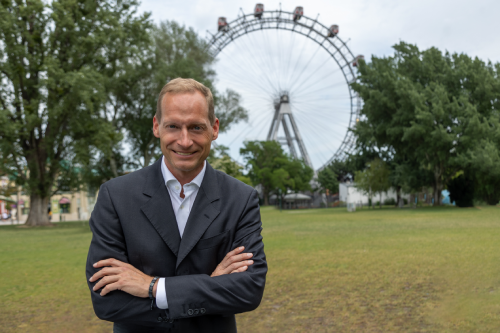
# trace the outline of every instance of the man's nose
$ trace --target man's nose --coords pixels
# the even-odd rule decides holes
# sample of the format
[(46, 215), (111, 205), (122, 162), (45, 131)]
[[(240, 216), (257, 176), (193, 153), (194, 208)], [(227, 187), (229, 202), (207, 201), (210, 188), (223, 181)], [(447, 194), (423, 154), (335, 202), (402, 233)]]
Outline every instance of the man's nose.
[(193, 143), (191, 138), (190, 137), (189, 132), (187, 128), (182, 128), (180, 136), (177, 142), (181, 147), (189, 148), (192, 144)]

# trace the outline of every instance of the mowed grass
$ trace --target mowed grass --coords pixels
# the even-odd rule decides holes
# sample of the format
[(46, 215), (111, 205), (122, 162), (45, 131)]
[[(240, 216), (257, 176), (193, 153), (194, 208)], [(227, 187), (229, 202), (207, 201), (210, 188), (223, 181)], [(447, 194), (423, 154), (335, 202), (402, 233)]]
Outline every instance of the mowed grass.
[[(263, 233), (269, 271), (264, 298), (258, 310), (237, 316), (239, 332), (500, 332), (500, 207), (486, 207), (463, 209), (454, 208), (384, 209), (364, 210), (349, 214), (343, 209), (297, 210), (280, 212), (268, 207), (262, 209)], [(84, 275), (84, 266), (91, 233), (79, 223), (65, 223), (52, 228), (21, 229), (14, 227), (0, 227), (0, 332), (111, 332), (111, 324), (98, 320), (93, 313)]]

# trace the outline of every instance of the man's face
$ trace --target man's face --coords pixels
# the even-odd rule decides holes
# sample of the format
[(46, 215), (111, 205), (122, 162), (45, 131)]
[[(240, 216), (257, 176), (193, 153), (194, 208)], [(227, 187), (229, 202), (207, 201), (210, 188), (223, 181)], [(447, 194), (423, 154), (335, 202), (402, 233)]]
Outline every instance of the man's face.
[(170, 94), (164, 95), (162, 102), (162, 115), (160, 123), (154, 116), (153, 122), (153, 126), (154, 135), (160, 139), (161, 149), (170, 170), (176, 177), (186, 177), (195, 176), (202, 170), (204, 161), (209, 155), (212, 140), (218, 138), (219, 124), (218, 118), (212, 126), (208, 118), (208, 106), (205, 97), (199, 92), (194, 93)]

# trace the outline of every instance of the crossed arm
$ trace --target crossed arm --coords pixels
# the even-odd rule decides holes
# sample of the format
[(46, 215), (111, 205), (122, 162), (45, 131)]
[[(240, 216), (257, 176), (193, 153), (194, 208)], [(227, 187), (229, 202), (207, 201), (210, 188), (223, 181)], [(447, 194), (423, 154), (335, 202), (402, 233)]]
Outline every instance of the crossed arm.
[[(153, 277), (143, 273), (140, 270), (129, 264), (113, 258), (99, 261), (92, 266), (95, 268), (103, 268), (92, 276), (89, 280), (91, 282), (99, 281), (93, 286), (93, 292), (102, 288), (100, 295), (103, 296), (114, 290), (120, 290), (136, 297), (149, 298), (149, 287)], [(245, 246), (241, 246), (228, 253), (210, 276), (213, 277), (228, 274), (243, 272), (247, 270), (249, 266), (253, 264), (252, 253), (242, 253)], [(154, 283), (153, 292), (153, 296), (156, 297), (156, 293), (158, 280)]]
[[(237, 248), (227, 254), (211, 275), (197, 274), (165, 277), (164, 284), (168, 299), (169, 315), (172, 319), (192, 317), (187, 311), (192, 306), (206, 309), (205, 315), (215, 314), (224, 315), (254, 310), (260, 302), (263, 293), (267, 268), (261, 234), (261, 224), (257, 193), (252, 192), (239, 219), (232, 246)], [(101, 189), (90, 223), (93, 233), (93, 237), (87, 261), (87, 275), (95, 312), (100, 319), (116, 322), (133, 322), (137, 324), (149, 325), (156, 322), (160, 311), (151, 311), (148, 297), (149, 286), (153, 278), (129, 264), (123, 229), (105, 183)], [(250, 256), (245, 257), (244, 251), (251, 252)], [(102, 260), (104, 252), (106, 260)]]

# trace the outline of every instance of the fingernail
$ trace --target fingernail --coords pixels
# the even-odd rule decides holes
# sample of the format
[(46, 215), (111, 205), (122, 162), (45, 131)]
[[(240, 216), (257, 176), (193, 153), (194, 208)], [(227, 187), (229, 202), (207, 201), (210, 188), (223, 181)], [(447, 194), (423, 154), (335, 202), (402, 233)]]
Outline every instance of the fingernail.
[(249, 258), (253, 256), (253, 254), (252, 253), (248, 253), (246, 256)]
[(249, 265), (253, 264), (253, 260), (248, 260), (247, 263)]
[(93, 266), (95, 267), (97, 264), (98, 263), (94, 263)]
[(239, 250), (243, 250), (244, 248), (242, 245), (240, 248), (239, 246)]

